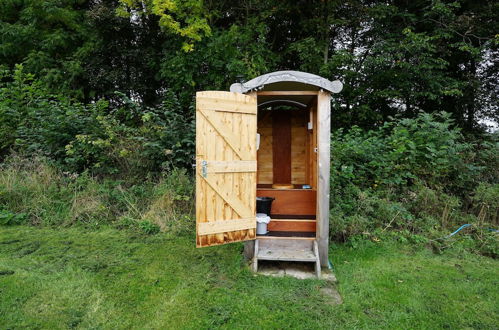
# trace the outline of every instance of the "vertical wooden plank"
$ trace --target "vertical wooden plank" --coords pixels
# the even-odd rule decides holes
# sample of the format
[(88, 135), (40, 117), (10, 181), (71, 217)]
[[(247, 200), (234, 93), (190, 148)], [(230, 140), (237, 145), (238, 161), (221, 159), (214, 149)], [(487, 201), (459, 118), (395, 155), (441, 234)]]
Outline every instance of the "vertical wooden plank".
[(311, 130), (308, 130), (308, 122), (313, 123), (311, 113), (311, 107), (310, 105), (307, 109), (307, 126), (306, 139), (305, 166), (305, 184), (312, 185), (312, 181), (310, 180), (311, 176), (310, 174), (311, 164), (311, 151), (310, 147), (311, 141)]
[(258, 114), (258, 119), (257, 130), (260, 135), (260, 146), (257, 153), (257, 162), (258, 170), (257, 174), (258, 176), (257, 183), (262, 184), (273, 184), (273, 157), (272, 146), (273, 142), (272, 135), (272, 122), (271, 111), (264, 111), (263, 114), (260, 111)]
[[(248, 136), (245, 125), (245, 121), (250, 119), (243, 115), (239, 115), (235, 120), (237, 124), (236, 127), (236, 132), (239, 132), (240, 145), (245, 146), (245, 143), (249, 143), (247, 142)], [(246, 173), (237, 173), (233, 174), (238, 178), (239, 185), (239, 189), (237, 191), (237, 197), (247, 205), (248, 201), (247, 200), (247, 190), (248, 188), (245, 181), (246, 177)], [(242, 240), (246, 234), (245, 231), (238, 231), (234, 234), (236, 234), (236, 240)]]
[(307, 161), (307, 122), (308, 120), (307, 111), (301, 109), (290, 111), (291, 117), (291, 184), (306, 184), (308, 179), (306, 175)]
[(288, 111), (274, 110), (272, 117), (273, 145), (273, 183), (287, 184), (291, 183), (291, 119)]
[[(214, 153), (210, 159), (223, 159), (225, 162), (225, 149), (228, 149), (225, 142), (219, 132), (216, 133), (213, 139)], [(226, 202), (214, 189), (215, 201), (213, 206), (214, 210), (214, 221), (220, 220), (224, 220), (223, 209), (226, 203)], [(215, 173), (215, 178), (217, 185), (225, 188), (225, 178), (227, 173)], [(216, 244), (223, 244), (225, 241), (226, 232), (221, 233), (213, 234), (213, 239)], [(216, 121), (223, 123), (223, 118), (224, 112), (214, 112), (218, 120)]]
[[(256, 173), (251, 173), (250, 181), (250, 185), (254, 185), (253, 189), (250, 189), (250, 194), (249, 199), (250, 207), (256, 215), (256, 185), (258, 181), (258, 172)], [(246, 240), (244, 244), (244, 250), (243, 255), (249, 260), (253, 259), (254, 255), (254, 248), (255, 240)], [(250, 122), (248, 129), (249, 134), (254, 131), (256, 132), (258, 129), (258, 117), (254, 115), (253, 121)], [(249, 239), (256, 236), (256, 229), (247, 230), (245, 238)], [(257, 92), (251, 92), (247, 94), (254, 100), (255, 104), (257, 104)], [(251, 152), (258, 153), (256, 142), (252, 148), (251, 147)], [(258, 165), (258, 155), (257, 157), (257, 167)]]
[[(250, 185), (249, 194), (249, 207), (256, 216), (256, 193), (257, 177), (257, 173), (248, 173), (249, 177), (248, 185)], [(257, 132), (257, 115), (250, 117), (251, 119), (248, 125), (248, 133), (250, 140), (251, 138), (256, 139), (250, 145), (250, 153), (255, 155), (257, 154), (256, 137), (255, 132)], [(256, 237), (256, 228), (254, 229), (250, 229), (246, 231), (246, 240)], [(251, 97), (251, 99), (257, 106), (257, 96), (256, 92), (247, 94)]]
[[(214, 128), (207, 122), (207, 126), (206, 124), (208, 134), (207, 139), (205, 143), (206, 155), (206, 159), (209, 160), (214, 159), (216, 151), (216, 145), (212, 142), (217, 139), (217, 134)], [(208, 222), (216, 220), (215, 213), (215, 205), (217, 201), (217, 195), (215, 191), (211, 187), (207, 185), (207, 192), (206, 219)], [(210, 234), (212, 235), (207, 235), (208, 245), (217, 244), (217, 240), (216, 235)]]
[[(197, 179), (200, 163), (204, 157), (204, 150), (205, 132), (203, 126), (203, 117), (199, 115), (196, 111), (196, 150), (196, 177)], [(204, 187), (204, 183), (200, 180), (196, 179), (196, 219), (205, 219), (204, 199), (205, 191), (203, 191)], [(198, 235), (196, 235), (196, 242), (197, 246), (203, 245), (202, 238)], [(198, 221), (196, 221), (196, 232), (198, 232)]]
[(323, 267), (328, 267), (328, 262), (329, 225), (329, 200), (330, 188), (329, 184), (330, 174), (330, 123), (331, 119), (330, 102), (330, 93), (322, 91), (318, 93), (317, 116), (317, 124), (318, 154), (317, 171), (318, 175), (317, 192), (317, 238), (320, 262)]
[(311, 184), (313, 189), (317, 189), (317, 177), (318, 179), (317, 170), (317, 164), (318, 154), (317, 150), (318, 144), (318, 138), (317, 140), (319, 126), (317, 116), (317, 109), (318, 107), (317, 102), (312, 109), (311, 115), (312, 115), (313, 130), (312, 133), (310, 149), (311, 156), (310, 160), (311, 160), (311, 168), (310, 174)]
[[(237, 114), (231, 113), (226, 113), (225, 116), (226, 120), (225, 125), (232, 128), (232, 132), (236, 130), (236, 124), (234, 121), (234, 119)], [(224, 203), (224, 219), (235, 219), (236, 214), (235, 213), (228, 203)], [(234, 188), (234, 184), (235, 176), (233, 173), (227, 173), (226, 178), (227, 182), (227, 186), (230, 190), (233, 195), (236, 192)], [(225, 148), (225, 160), (232, 161), (236, 159), (234, 151), (229, 148)], [(232, 241), (236, 240), (236, 235), (233, 231), (228, 234), (228, 240)]]

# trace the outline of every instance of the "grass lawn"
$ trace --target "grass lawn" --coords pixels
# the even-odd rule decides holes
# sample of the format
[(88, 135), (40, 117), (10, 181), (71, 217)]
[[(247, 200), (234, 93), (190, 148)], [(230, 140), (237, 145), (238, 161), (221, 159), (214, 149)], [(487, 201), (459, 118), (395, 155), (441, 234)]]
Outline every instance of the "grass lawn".
[(336, 275), (339, 281), (336, 285), (344, 300), (344, 304), (336, 305), (319, 289), (332, 285), (325, 281), (254, 276), (245, 265), (241, 255), (242, 243), (196, 250), (193, 238), (185, 237), (176, 238), (165, 235), (143, 236), (129, 232), (112, 230), (88, 231), (79, 228), (61, 229), (40, 229), (29, 227), (0, 227), (0, 328), (154, 328), (363, 328), (497, 328), (499, 321), (499, 261), (475, 255), (452, 252), (437, 256), (425, 248), (389, 243), (371, 244), (361, 248), (333, 247), (332, 252)]

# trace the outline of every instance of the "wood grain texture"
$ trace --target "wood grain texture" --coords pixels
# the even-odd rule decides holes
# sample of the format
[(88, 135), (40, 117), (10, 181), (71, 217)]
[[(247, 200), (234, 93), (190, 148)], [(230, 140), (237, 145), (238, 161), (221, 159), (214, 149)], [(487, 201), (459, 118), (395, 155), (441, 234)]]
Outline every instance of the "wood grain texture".
[(200, 222), (198, 225), (198, 234), (200, 235), (217, 234), (223, 232), (231, 232), (241, 230), (245, 230), (249, 228), (253, 228), (256, 221), (255, 217), (250, 218), (230, 220), (226, 220), (207, 222)]
[(308, 232), (316, 232), (316, 221), (314, 220), (282, 219), (272, 219), (267, 227), (269, 231), (282, 231), (291, 232), (295, 231)]
[(330, 93), (326, 92), (320, 92), (318, 96), (317, 113), (318, 130), (317, 135), (318, 147), (317, 174), (317, 196), (319, 196), (317, 204), (317, 235), (318, 251), (320, 258), (320, 264), (324, 267), (328, 266), (329, 223), (329, 200), (330, 188), (329, 184), (330, 172), (330, 125), (331, 121), (330, 100)]
[(310, 185), (311, 185), (312, 189), (317, 189), (317, 155), (318, 157), (317, 150), (317, 134), (318, 130), (317, 111), (317, 101), (310, 107), (310, 119), (309, 119), (313, 126), (313, 130), (309, 132), (308, 140), (309, 144), (308, 149), (309, 156), (308, 158), (309, 166), (308, 164), (309, 172), (309, 176), (308, 180)]
[(273, 215), (287, 215), (291, 216), (296, 215), (315, 215), (316, 211), (316, 190), (287, 190), (265, 189), (257, 189), (257, 196), (262, 197), (274, 197), (275, 199), (272, 204), (271, 213)]
[[(309, 156), (309, 150), (310, 146), (309, 137), (309, 133), (307, 129), (307, 125), (309, 118), (308, 110), (291, 110), (286, 112), (291, 120), (291, 158), (290, 162), (291, 172), (291, 183), (300, 185), (307, 184), (311, 184), (308, 169), (310, 165)], [(259, 114), (258, 127), (258, 132), (260, 135), (260, 147), (258, 151), (258, 183), (262, 184), (285, 183), (283, 182), (277, 182), (274, 178), (274, 156), (273, 147), (274, 143), (280, 146), (283, 145), (273, 135), (273, 123), (272, 116), (275, 111), (263, 111), (263, 114)]]
[(228, 172), (226, 173), (245, 172), (257, 172), (257, 161), (212, 161), (207, 164), (207, 173), (223, 173)]
[(272, 126), (271, 111), (260, 111), (258, 115), (258, 126), (257, 130), (260, 135), (260, 146), (257, 153), (257, 163), (258, 183), (269, 184), (273, 184), (273, 157), (272, 146), (273, 142), (272, 131)]
[[(196, 226), (197, 236), (196, 243), (197, 247), (216, 245), (240, 241), (255, 239), (256, 235), (256, 221), (248, 220), (254, 218), (256, 211), (256, 107), (256, 97), (235, 93), (214, 91), (196, 93)], [(203, 174), (203, 161), (207, 161), (206, 174)]]
[(196, 99), (197, 106), (204, 109), (210, 109), (218, 111), (230, 112), (255, 114), (257, 113), (257, 109), (253, 107), (253, 105), (249, 103), (238, 103), (236, 104), (229, 99), (222, 99), (210, 97), (204, 97), (202, 96)]
[(273, 183), (278, 183), (287, 184), (291, 183), (291, 117), (289, 111), (279, 110), (273, 110), (272, 117), (273, 151)]
[(308, 111), (304, 110), (296, 110), (292, 111), (291, 120), (291, 183), (296, 184), (308, 184), (308, 179), (306, 176), (308, 164), (307, 157), (307, 138), (308, 132), (307, 128), (308, 116)]

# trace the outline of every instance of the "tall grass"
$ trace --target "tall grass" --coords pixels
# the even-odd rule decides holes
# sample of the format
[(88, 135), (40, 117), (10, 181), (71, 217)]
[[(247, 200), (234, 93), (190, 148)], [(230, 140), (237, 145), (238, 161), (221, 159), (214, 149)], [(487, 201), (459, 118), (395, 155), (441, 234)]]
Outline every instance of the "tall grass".
[(123, 181), (99, 179), (85, 172), (81, 174), (62, 172), (52, 165), (45, 159), (38, 157), (29, 159), (14, 155), (7, 160), (0, 168), (0, 224), (26, 224), (48, 226), (64, 226), (79, 225), (91, 228), (107, 226), (136, 229), (149, 233), (153, 233), (161, 230), (176, 233), (187, 233), (194, 229), (193, 213), (193, 183), (186, 171), (175, 169), (155, 181), (150, 180), (137, 184), (130, 185)]

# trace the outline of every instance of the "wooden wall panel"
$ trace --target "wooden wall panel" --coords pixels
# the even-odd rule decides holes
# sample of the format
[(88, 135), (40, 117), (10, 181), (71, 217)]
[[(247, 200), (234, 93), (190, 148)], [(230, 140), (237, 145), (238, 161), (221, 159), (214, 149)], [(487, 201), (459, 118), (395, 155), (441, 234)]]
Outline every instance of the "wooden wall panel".
[[(285, 113), (285, 118), (282, 119), (285, 125), (290, 125), (290, 134), (291, 138), (290, 145), (290, 158), (288, 155), (289, 149), (285, 152), (285, 157), (274, 155), (274, 144), (278, 145), (281, 150), (287, 147), (286, 139), (290, 137), (276, 139), (274, 135), (273, 122), (273, 116), (277, 111), (263, 111), (259, 113), (258, 126), (258, 132), (260, 135), (260, 147), (258, 151), (258, 184), (286, 183), (299, 184), (311, 184), (308, 173), (310, 164), (308, 159), (309, 149), (309, 133), (307, 129), (307, 124), (309, 120), (309, 115), (307, 110), (286, 110), (281, 112)], [(285, 183), (283, 177), (288, 180), (289, 173), (290, 169), (291, 180)], [(281, 161), (274, 167), (275, 157)], [(286, 158), (289, 163), (289, 168), (286, 162)], [(286, 172), (282, 173), (283, 168)]]
[(307, 111), (301, 110), (299, 111), (292, 111), (291, 128), (291, 183), (296, 184), (308, 184), (308, 180), (306, 176), (308, 163), (307, 158), (307, 138), (308, 132), (307, 128), (308, 116)]
[(309, 176), (308, 177), (308, 184), (310, 184), (313, 189), (317, 189), (317, 154), (316, 150), (317, 144), (317, 133), (318, 129), (317, 112), (317, 108), (316, 104), (313, 104), (310, 109), (309, 117), (309, 121), (313, 124), (313, 130), (308, 132), (308, 172)]
[(268, 225), (267, 229), (270, 231), (277, 231), (300, 232), (316, 232), (316, 220), (292, 219), (294, 220), (286, 219), (285, 220), (279, 219), (272, 219)]
[(257, 196), (264, 197), (274, 197), (275, 199), (272, 204), (271, 215), (287, 215), (291, 216), (308, 215), (316, 215), (316, 190), (302, 190), (298, 189), (294, 190), (262, 189), (257, 189)]
[(280, 110), (273, 110), (272, 117), (273, 145), (273, 183), (286, 184), (291, 183), (291, 120), (290, 111)]
[(257, 159), (258, 163), (257, 165), (258, 183), (265, 184), (273, 184), (273, 158), (272, 145), (273, 141), (272, 134), (272, 126), (271, 111), (264, 111), (258, 114), (258, 126), (257, 131), (260, 135), (260, 146), (257, 155)]

